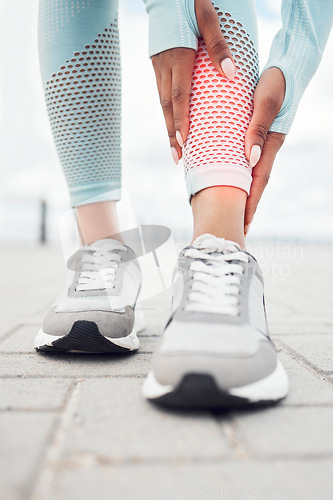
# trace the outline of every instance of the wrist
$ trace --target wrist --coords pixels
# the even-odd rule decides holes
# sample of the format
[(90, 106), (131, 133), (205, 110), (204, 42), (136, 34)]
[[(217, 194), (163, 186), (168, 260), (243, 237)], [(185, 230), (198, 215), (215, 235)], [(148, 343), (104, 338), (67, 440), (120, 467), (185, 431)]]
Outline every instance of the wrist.
[(166, 50), (179, 47), (188, 48), (197, 50), (199, 31), (195, 14), (195, 0), (144, 0), (146, 6), (146, 10), (149, 15), (149, 55), (150, 57)]

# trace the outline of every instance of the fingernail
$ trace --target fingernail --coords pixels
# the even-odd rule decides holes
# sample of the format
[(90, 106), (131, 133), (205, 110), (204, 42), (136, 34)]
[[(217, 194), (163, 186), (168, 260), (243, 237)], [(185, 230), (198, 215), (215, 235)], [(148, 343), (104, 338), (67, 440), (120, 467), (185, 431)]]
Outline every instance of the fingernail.
[(233, 80), (235, 76), (236, 72), (235, 66), (230, 58), (225, 58), (221, 63), (221, 68), (225, 75), (229, 80)]
[(179, 159), (177, 151), (175, 147), (171, 147), (171, 153), (174, 161), (176, 165), (178, 165)]
[(254, 145), (253, 147), (252, 145), (249, 162), (251, 167), (253, 168), (258, 162), (260, 158), (261, 154), (261, 149), (259, 145)]
[(183, 147), (184, 141), (183, 143), (183, 139), (179, 131), (176, 131), (176, 138), (178, 143), (180, 147)]
[(246, 236), (249, 230), (249, 228), (252, 223), (254, 217), (253, 215), (251, 219), (245, 227), (244, 232), (245, 236)]

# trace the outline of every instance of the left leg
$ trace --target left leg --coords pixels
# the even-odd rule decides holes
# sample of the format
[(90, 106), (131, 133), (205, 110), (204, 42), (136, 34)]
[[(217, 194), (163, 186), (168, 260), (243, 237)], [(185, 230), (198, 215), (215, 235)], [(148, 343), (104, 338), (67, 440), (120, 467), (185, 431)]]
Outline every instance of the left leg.
[(192, 408), (226, 407), (273, 403), (285, 397), (288, 390), (288, 380), (268, 334), (264, 302), (262, 274), (255, 258), (244, 250), (244, 209), (251, 182), (251, 169), (244, 150), (245, 133), (252, 115), (252, 101), (258, 73), (258, 63), (256, 51), (256, 26), (253, 5), (250, 0), (214, 1), (224, 35), (234, 53), (237, 71), (233, 82), (221, 77), (211, 63), (203, 40), (199, 45), (194, 69), (190, 107), (190, 131), (183, 149), (187, 188), (193, 211), (194, 225), (194, 241), (180, 253), (177, 269), (174, 275), (174, 293), (171, 317), (165, 329), (163, 341), (154, 358), (153, 369), (144, 385), (144, 394), (148, 399), (165, 405)]
[(204, 41), (200, 39), (194, 67), (190, 105), (190, 125), (189, 134), (183, 149), (183, 154), (187, 189), (193, 211), (194, 225), (194, 239), (204, 233), (208, 233), (234, 241), (244, 248), (244, 215), (246, 199), (252, 181), (250, 165), (245, 155), (244, 144), (245, 134), (252, 116), (254, 92), (258, 79), (257, 30), (253, 1), (243, 0), (236, 3), (230, 0), (221, 1), (215, 0), (213, 4), (219, 17), (222, 32), (232, 52), (236, 67), (236, 76), (232, 81), (222, 78), (213, 65), (209, 57)]
[(207, 233), (236, 242), (244, 249), (245, 248), (244, 233), (244, 217), (247, 194), (244, 190), (235, 187), (225, 186), (213, 186), (199, 191), (192, 199), (191, 203), (194, 223), (193, 240), (202, 235)]

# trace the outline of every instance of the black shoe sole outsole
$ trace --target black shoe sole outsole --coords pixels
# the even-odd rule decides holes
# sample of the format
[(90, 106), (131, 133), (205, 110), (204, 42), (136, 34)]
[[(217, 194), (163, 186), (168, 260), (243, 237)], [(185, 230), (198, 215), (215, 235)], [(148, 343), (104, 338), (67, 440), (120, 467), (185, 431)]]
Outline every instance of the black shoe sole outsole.
[(48, 345), (40, 346), (35, 350), (43, 352), (70, 352), (93, 353), (107, 353), (122, 354), (135, 352), (137, 350), (131, 350), (117, 345), (113, 343), (101, 334), (96, 323), (91, 321), (79, 320), (74, 323), (70, 332), (66, 335), (52, 342), (52, 346)]
[(158, 398), (150, 399), (152, 403), (165, 407), (177, 409), (218, 410), (241, 409), (270, 406), (277, 404), (282, 399), (276, 400), (265, 400), (253, 402), (248, 399), (234, 396), (218, 387), (213, 377), (209, 375), (197, 374), (187, 374), (173, 391)]

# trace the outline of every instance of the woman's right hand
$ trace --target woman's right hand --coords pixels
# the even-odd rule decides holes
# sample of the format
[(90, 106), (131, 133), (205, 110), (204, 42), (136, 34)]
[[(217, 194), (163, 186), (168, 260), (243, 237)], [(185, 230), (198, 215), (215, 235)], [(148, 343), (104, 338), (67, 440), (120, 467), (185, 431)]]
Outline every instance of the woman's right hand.
[[(152, 61), (156, 77), (160, 100), (167, 128), (173, 158), (176, 164), (182, 156), (182, 146), (187, 137), (189, 129), (189, 109), (192, 77), (195, 58), (195, 50), (187, 48), (173, 48), (152, 56)], [(195, 0), (195, 8), (198, 26), (201, 34), (205, 41), (208, 53), (214, 66), (221, 75), (231, 79), (235, 77), (235, 68), (231, 52), (222, 33), (218, 16), (210, 0)]]

